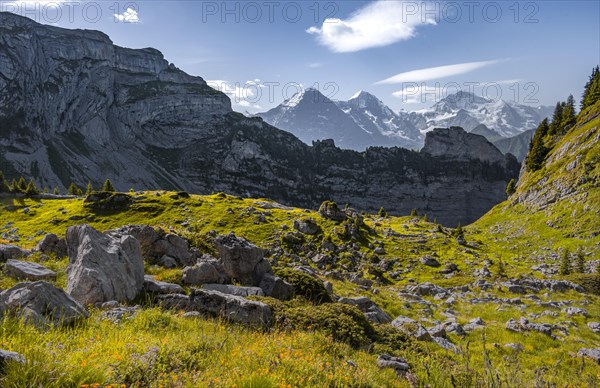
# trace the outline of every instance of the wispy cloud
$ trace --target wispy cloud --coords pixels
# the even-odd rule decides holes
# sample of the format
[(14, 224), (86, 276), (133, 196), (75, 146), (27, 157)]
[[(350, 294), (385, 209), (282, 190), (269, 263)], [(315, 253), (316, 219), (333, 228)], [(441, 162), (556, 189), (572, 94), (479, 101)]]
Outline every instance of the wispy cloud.
[(308, 67), (313, 69), (322, 67), (323, 65), (322, 63), (318, 62), (313, 62), (315, 63), (310, 63), (309, 62)]
[(140, 19), (137, 10), (136, 10), (132, 8), (127, 8), (127, 10), (121, 14), (114, 14), (115, 20), (125, 23), (134, 23), (132, 24), (140, 23)]
[(395, 84), (407, 82), (419, 82), (445, 78), (458, 75), (463, 74), (488, 66), (498, 63), (501, 60), (491, 60), (489, 61), (472, 62), (457, 64), (427, 68), (404, 72), (375, 83), (376, 85), (387, 84)]
[(427, 2), (401, 1), (391, 1), (379, 0), (355, 11), (347, 20), (327, 18), (320, 28), (313, 26), (306, 31), (310, 34), (316, 35), (319, 43), (338, 53), (354, 52), (370, 48), (386, 46), (400, 41), (409, 39), (415, 36), (417, 27), (425, 25), (435, 25), (437, 16), (423, 11), (427, 6)]

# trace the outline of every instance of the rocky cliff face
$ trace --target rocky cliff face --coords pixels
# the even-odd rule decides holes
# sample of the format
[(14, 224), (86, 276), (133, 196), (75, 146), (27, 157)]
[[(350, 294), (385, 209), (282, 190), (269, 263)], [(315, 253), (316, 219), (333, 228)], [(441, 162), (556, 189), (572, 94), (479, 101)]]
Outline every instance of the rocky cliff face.
[[(491, 147), (478, 155), (453, 142), (481, 143), (482, 137), (466, 135), (448, 140), (440, 131), (427, 135), (428, 152), (417, 152), (396, 148), (371, 148), (362, 153), (338, 149), (328, 140), (309, 147), (292, 135), (268, 125), (259, 118), (247, 118), (231, 111), (230, 101), (225, 95), (208, 87), (202, 78), (189, 76), (165, 60), (160, 52), (153, 49), (132, 50), (115, 46), (105, 34), (93, 31), (68, 30), (42, 25), (12, 14), (0, 13), (0, 168), (10, 177), (22, 175), (35, 177), (40, 186), (65, 187), (72, 181), (84, 186), (89, 179), (96, 184), (109, 177), (118, 189), (181, 189), (199, 193), (222, 191), (247, 196), (266, 197), (297, 206), (316, 207), (326, 198), (372, 212), (384, 206), (390, 213), (405, 214), (415, 207), (449, 225), (473, 221), (503, 199), (506, 182), (518, 174), (518, 165)], [(442, 146), (453, 152), (444, 154)]]

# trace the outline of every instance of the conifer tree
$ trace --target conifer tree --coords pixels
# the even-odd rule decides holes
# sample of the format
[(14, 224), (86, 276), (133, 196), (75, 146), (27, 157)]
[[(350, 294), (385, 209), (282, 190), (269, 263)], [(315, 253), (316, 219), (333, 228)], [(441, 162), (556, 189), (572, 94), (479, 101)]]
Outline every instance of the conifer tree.
[(81, 196), (83, 193), (81, 189), (73, 182), (69, 185), (68, 192), (71, 195), (77, 196)]
[(106, 180), (103, 185), (102, 190), (104, 192), (115, 192), (115, 188), (114, 187), (109, 179), (106, 179)]
[(559, 268), (559, 274), (562, 275), (567, 275), (571, 273), (571, 266), (570, 253), (568, 249), (566, 249), (563, 254), (561, 260), (561, 262)]
[(33, 179), (30, 179), (29, 183), (28, 183), (24, 193), (28, 196), (38, 195), (39, 194), (39, 190), (37, 188)]
[(465, 239), (464, 238), (464, 231), (461, 224), (459, 223), (457, 227), (454, 231), (454, 237), (459, 238)]
[(23, 192), (25, 192), (27, 188), (27, 183), (23, 176), (22, 175), (17, 183), (17, 185), (18, 191)]
[(387, 217), (388, 214), (387, 213), (383, 207), (381, 207), (378, 213), (379, 216), (383, 218)]
[(13, 178), (13, 180), (12, 180), (9, 188), (12, 193), (16, 193), (19, 192), (19, 189), (17, 181)]
[(10, 189), (6, 180), (3, 172), (1, 170), (0, 172), (0, 194), (1, 192), (5, 192), (5, 193), (10, 191)]
[(535, 133), (530, 144), (530, 148), (527, 156), (525, 160), (526, 168), (527, 172), (531, 172), (539, 170), (542, 166), (545, 158), (549, 151), (545, 144), (545, 138), (548, 133), (549, 129), (548, 120), (544, 119), (537, 128)]
[(88, 183), (86, 189), (86, 193), (85, 191), (86, 196), (90, 195), (93, 191), (93, 187), (91, 181), (88, 181)]
[(50, 193), (49, 192), (49, 189), (46, 185), (43, 189), (43, 193), (46, 194)]
[(562, 119), (560, 127), (564, 132), (566, 128), (568, 128), (575, 124), (576, 119), (575, 110), (575, 106), (574, 97), (570, 94), (564, 106), (562, 114)]
[(58, 187), (55, 187), (53, 191), (53, 194), (56, 195), (60, 195), (60, 192)]
[(411, 213), (411, 217), (418, 217), (418, 212), (416, 208), (415, 208), (413, 209), (412, 209)]
[(511, 179), (508, 184), (506, 188), (506, 193), (508, 197), (512, 196), (516, 191), (516, 184), (514, 179)]
[(549, 129), (548, 132), (551, 136), (555, 135), (559, 133), (561, 129), (561, 123), (562, 125), (564, 103), (562, 102), (557, 102), (553, 115), (552, 120), (549, 125)]
[(577, 273), (585, 273), (585, 255), (582, 249), (580, 248), (579, 247), (576, 254), (576, 258), (575, 269)]
[(589, 79), (584, 88), (584, 92), (582, 97), (581, 106), (581, 111), (593, 105), (600, 100), (600, 69), (597, 65), (593, 70), (591, 75)]

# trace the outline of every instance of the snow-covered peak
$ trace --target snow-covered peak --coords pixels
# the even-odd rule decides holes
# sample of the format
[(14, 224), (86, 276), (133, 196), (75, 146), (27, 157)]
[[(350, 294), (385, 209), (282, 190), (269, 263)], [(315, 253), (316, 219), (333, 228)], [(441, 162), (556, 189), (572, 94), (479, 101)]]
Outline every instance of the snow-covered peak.
[(280, 106), (292, 108), (297, 106), (301, 101), (305, 95), (306, 91), (305, 89), (301, 89), (300, 91), (296, 93), (290, 98), (284, 101)]

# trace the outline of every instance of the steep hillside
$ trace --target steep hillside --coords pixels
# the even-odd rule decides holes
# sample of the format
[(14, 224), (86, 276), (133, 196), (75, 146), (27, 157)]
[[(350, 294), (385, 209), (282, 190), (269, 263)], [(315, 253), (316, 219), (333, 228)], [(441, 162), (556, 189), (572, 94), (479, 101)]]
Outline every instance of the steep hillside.
[(498, 234), (498, 244), (515, 254), (522, 250), (527, 250), (526, 245), (535, 246), (539, 256), (556, 255), (559, 249), (564, 248), (576, 249), (581, 247), (589, 256), (597, 256), (600, 249), (600, 102), (578, 114), (577, 123), (558, 138), (547, 140), (550, 149), (541, 168), (531, 173), (523, 167), (515, 194), (505, 202), (497, 206), (473, 225), (473, 230), (480, 230), (482, 234), (494, 232)]

